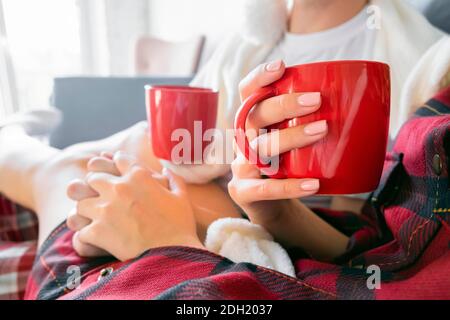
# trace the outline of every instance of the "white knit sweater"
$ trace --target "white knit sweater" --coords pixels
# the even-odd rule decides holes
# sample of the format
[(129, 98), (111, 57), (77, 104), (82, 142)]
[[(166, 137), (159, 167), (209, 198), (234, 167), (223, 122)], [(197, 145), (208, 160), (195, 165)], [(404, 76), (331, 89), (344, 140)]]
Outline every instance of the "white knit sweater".
[[(394, 137), (410, 113), (432, 95), (446, 70), (440, 62), (439, 71), (428, 74), (431, 79), (424, 79), (422, 75), (420, 84), (413, 79), (407, 80), (411, 72), (425, 54), (429, 61), (433, 57), (442, 54), (436, 44), (441, 38), (449, 38), (428, 23), (424, 17), (406, 4), (401, 0), (371, 0), (371, 5), (376, 7), (381, 19), (380, 27), (377, 31), (374, 56), (374, 60), (385, 62), (391, 66), (392, 76), (391, 137)], [(235, 115), (240, 103), (238, 88), (239, 83), (250, 71), (263, 62), (280, 40), (285, 32), (289, 13), (286, 0), (245, 0), (246, 4), (243, 21), (240, 33), (232, 35), (221, 44), (212, 57), (192, 82), (193, 86), (209, 87), (219, 90), (220, 94), (217, 127), (221, 129), (232, 128)], [(175, 165), (163, 160), (162, 164), (185, 178), (187, 182), (200, 184), (205, 183), (223, 175), (229, 171), (229, 165)], [(420, 88), (404, 85), (414, 81)]]

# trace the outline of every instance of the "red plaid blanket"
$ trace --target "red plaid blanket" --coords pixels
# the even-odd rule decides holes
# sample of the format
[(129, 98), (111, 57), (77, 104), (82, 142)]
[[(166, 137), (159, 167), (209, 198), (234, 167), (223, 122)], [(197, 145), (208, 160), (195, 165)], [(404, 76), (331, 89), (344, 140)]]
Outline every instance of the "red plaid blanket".
[(20, 299), (24, 297), (26, 282), (29, 274), (32, 267), (36, 252), (36, 241), (38, 234), (38, 230), (37, 221), (34, 214), (8, 201), (0, 195), (0, 300), (11, 299)]
[[(28, 282), (26, 298), (31, 299), (282, 299), (450, 299), (450, 249), (450, 192), (448, 174), (450, 154), (450, 88), (427, 103), (402, 129), (392, 152), (387, 155), (381, 184), (365, 207), (362, 215), (322, 210), (316, 212), (345, 233), (351, 236), (348, 252), (334, 263), (320, 263), (309, 258), (299, 250), (291, 250), (290, 254), (295, 263), (297, 279), (255, 265), (244, 263), (237, 264), (207, 251), (178, 247), (161, 248), (150, 250), (134, 260), (123, 263), (110, 258), (94, 259), (83, 259), (77, 256), (71, 245), (71, 233), (64, 224), (55, 230), (42, 247), (35, 261), (32, 273)], [(374, 279), (380, 279), (379, 286), (372, 287)]]

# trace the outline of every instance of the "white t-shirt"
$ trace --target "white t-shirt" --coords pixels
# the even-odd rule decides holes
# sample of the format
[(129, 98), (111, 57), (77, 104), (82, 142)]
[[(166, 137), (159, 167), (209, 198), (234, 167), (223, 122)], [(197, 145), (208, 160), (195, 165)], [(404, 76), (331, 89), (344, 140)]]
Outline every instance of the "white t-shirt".
[(339, 60), (373, 60), (376, 31), (367, 27), (367, 20), (369, 16), (365, 8), (360, 13), (351, 19), (337, 27), (320, 32), (305, 34), (300, 34), (286, 33), (284, 37), (268, 56), (267, 61), (272, 61), (280, 59), (284, 60), (288, 66), (313, 62)]

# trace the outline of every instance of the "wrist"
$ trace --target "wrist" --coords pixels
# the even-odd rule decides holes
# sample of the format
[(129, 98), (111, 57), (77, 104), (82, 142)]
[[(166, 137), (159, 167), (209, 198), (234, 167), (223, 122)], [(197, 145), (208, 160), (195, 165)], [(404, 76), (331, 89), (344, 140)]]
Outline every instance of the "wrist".
[(164, 240), (166, 241), (160, 241), (156, 243), (153, 241), (146, 245), (147, 250), (150, 249), (160, 247), (181, 246), (185, 247), (189, 247), (201, 249), (205, 249), (204, 245), (202, 243), (197, 236), (192, 236), (188, 235), (184, 236), (178, 235), (174, 235), (169, 239)]
[(186, 238), (182, 241), (181, 241), (179, 245), (182, 246), (194, 248), (206, 250), (205, 246), (203, 244), (198, 238), (199, 237), (190, 237)]
[(258, 209), (260, 210), (244, 210), (247, 212), (250, 219), (253, 223), (262, 225), (267, 228), (273, 226), (277, 226), (284, 221), (286, 221), (286, 218), (292, 216), (292, 213), (295, 212), (296, 208), (293, 202), (295, 200), (277, 200), (279, 201), (274, 201), (269, 205)]
[(305, 220), (305, 209), (308, 210), (299, 200), (295, 199), (286, 200), (280, 201), (280, 203), (277, 207), (277, 213), (271, 221), (271, 222), (263, 225), (268, 232), (272, 234), (275, 239), (284, 245), (288, 246), (292, 246), (291, 238), (291, 234), (296, 232), (300, 226), (303, 226), (308, 223)]

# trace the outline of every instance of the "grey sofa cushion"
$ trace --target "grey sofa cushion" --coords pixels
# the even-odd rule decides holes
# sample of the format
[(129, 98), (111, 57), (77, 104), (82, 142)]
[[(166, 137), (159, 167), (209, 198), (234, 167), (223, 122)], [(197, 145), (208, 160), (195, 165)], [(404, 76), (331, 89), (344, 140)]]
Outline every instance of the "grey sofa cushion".
[(64, 148), (79, 142), (90, 141), (105, 138), (138, 122), (146, 119), (145, 98), (144, 86), (148, 84), (165, 84), (184, 85), (190, 82), (192, 78), (138, 78), (134, 77), (126, 78), (98, 77), (69, 77), (67, 78), (55, 78), (52, 100), (52, 105), (63, 112), (63, 120), (61, 124), (52, 134), (50, 138), (50, 144), (57, 148)]
[(447, 33), (450, 33), (450, 9), (449, 0), (405, 0), (410, 4), (423, 13), (428, 20), (436, 27)]
[(433, 25), (449, 34), (450, 32), (450, 2), (447, 0), (434, 0), (425, 8), (424, 13), (427, 18)]

